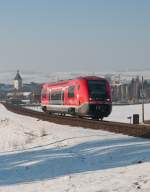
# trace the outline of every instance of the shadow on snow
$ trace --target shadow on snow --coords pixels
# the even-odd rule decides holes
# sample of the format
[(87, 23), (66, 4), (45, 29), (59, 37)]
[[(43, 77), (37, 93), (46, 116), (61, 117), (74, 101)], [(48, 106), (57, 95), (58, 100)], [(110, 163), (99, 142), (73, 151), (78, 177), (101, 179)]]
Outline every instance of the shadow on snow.
[(138, 163), (140, 161), (150, 161), (150, 140), (143, 139), (137, 138), (125, 138), (123, 139), (114, 139), (99, 141), (100, 140), (94, 141), (86, 142), (76, 145), (72, 147), (56, 148), (43, 149), (31, 151), (27, 151), (16, 153), (0, 154), (0, 185), (10, 185), (14, 184), (30, 182), (39, 181), (50, 179), (70, 174), (83, 173), (83, 172), (101, 170), (112, 168), (121, 167), (130, 165)]

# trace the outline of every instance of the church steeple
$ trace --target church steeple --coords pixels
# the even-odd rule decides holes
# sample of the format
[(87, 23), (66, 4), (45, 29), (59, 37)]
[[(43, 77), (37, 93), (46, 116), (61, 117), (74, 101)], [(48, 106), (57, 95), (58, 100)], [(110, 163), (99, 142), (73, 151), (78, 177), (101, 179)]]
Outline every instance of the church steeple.
[(17, 70), (17, 73), (14, 79), (14, 89), (15, 89), (19, 91), (23, 90), (22, 89), (22, 79), (20, 75), (19, 70)]
[(19, 73), (19, 70), (17, 70), (17, 73), (14, 79), (15, 80), (22, 80), (22, 79)]

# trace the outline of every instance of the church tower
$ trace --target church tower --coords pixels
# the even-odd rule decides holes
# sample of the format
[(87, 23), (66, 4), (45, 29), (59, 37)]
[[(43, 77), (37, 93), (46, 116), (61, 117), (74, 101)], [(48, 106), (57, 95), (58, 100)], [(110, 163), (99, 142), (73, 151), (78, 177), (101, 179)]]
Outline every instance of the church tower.
[(17, 73), (14, 79), (14, 89), (18, 91), (21, 91), (22, 89), (22, 79), (19, 73), (19, 70), (17, 70)]

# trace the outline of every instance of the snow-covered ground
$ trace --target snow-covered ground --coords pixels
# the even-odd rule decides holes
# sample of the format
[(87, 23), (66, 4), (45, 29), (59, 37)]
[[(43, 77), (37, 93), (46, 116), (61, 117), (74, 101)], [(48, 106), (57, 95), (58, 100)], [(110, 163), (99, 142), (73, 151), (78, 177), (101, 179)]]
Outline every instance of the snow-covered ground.
[[(142, 121), (142, 105), (140, 104), (136, 105), (127, 105), (117, 106), (113, 106), (112, 111), (113, 112), (109, 115), (110, 116), (104, 119), (107, 120), (121, 122), (129, 123), (131, 121), (127, 118), (131, 116), (131, 117), (133, 121), (133, 114), (139, 114), (139, 119), (141, 123)], [(150, 120), (150, 102), (149, 104), (145, 104), (144, 107), (144, 119), (146, 120)]]
[(146, 139), (136, 138), (118, 134), (95, 130), (86, 129), (54, 124), (29, 117), (19, 115), (9, 112), (0, 104), (0, 128), (1, 132), (0, 137), (0, 192), (73, 192), (133, 192), (137, 191), (148, 192), (150, 191), (150, 140)]

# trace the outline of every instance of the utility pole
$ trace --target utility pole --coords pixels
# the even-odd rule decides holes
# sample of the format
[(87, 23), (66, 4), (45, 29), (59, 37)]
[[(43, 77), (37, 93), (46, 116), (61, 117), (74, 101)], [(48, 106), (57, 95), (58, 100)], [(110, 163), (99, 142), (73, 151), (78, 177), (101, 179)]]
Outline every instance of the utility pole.
[(142, 75), (142, 121), (144, 124), (144, 79)]

